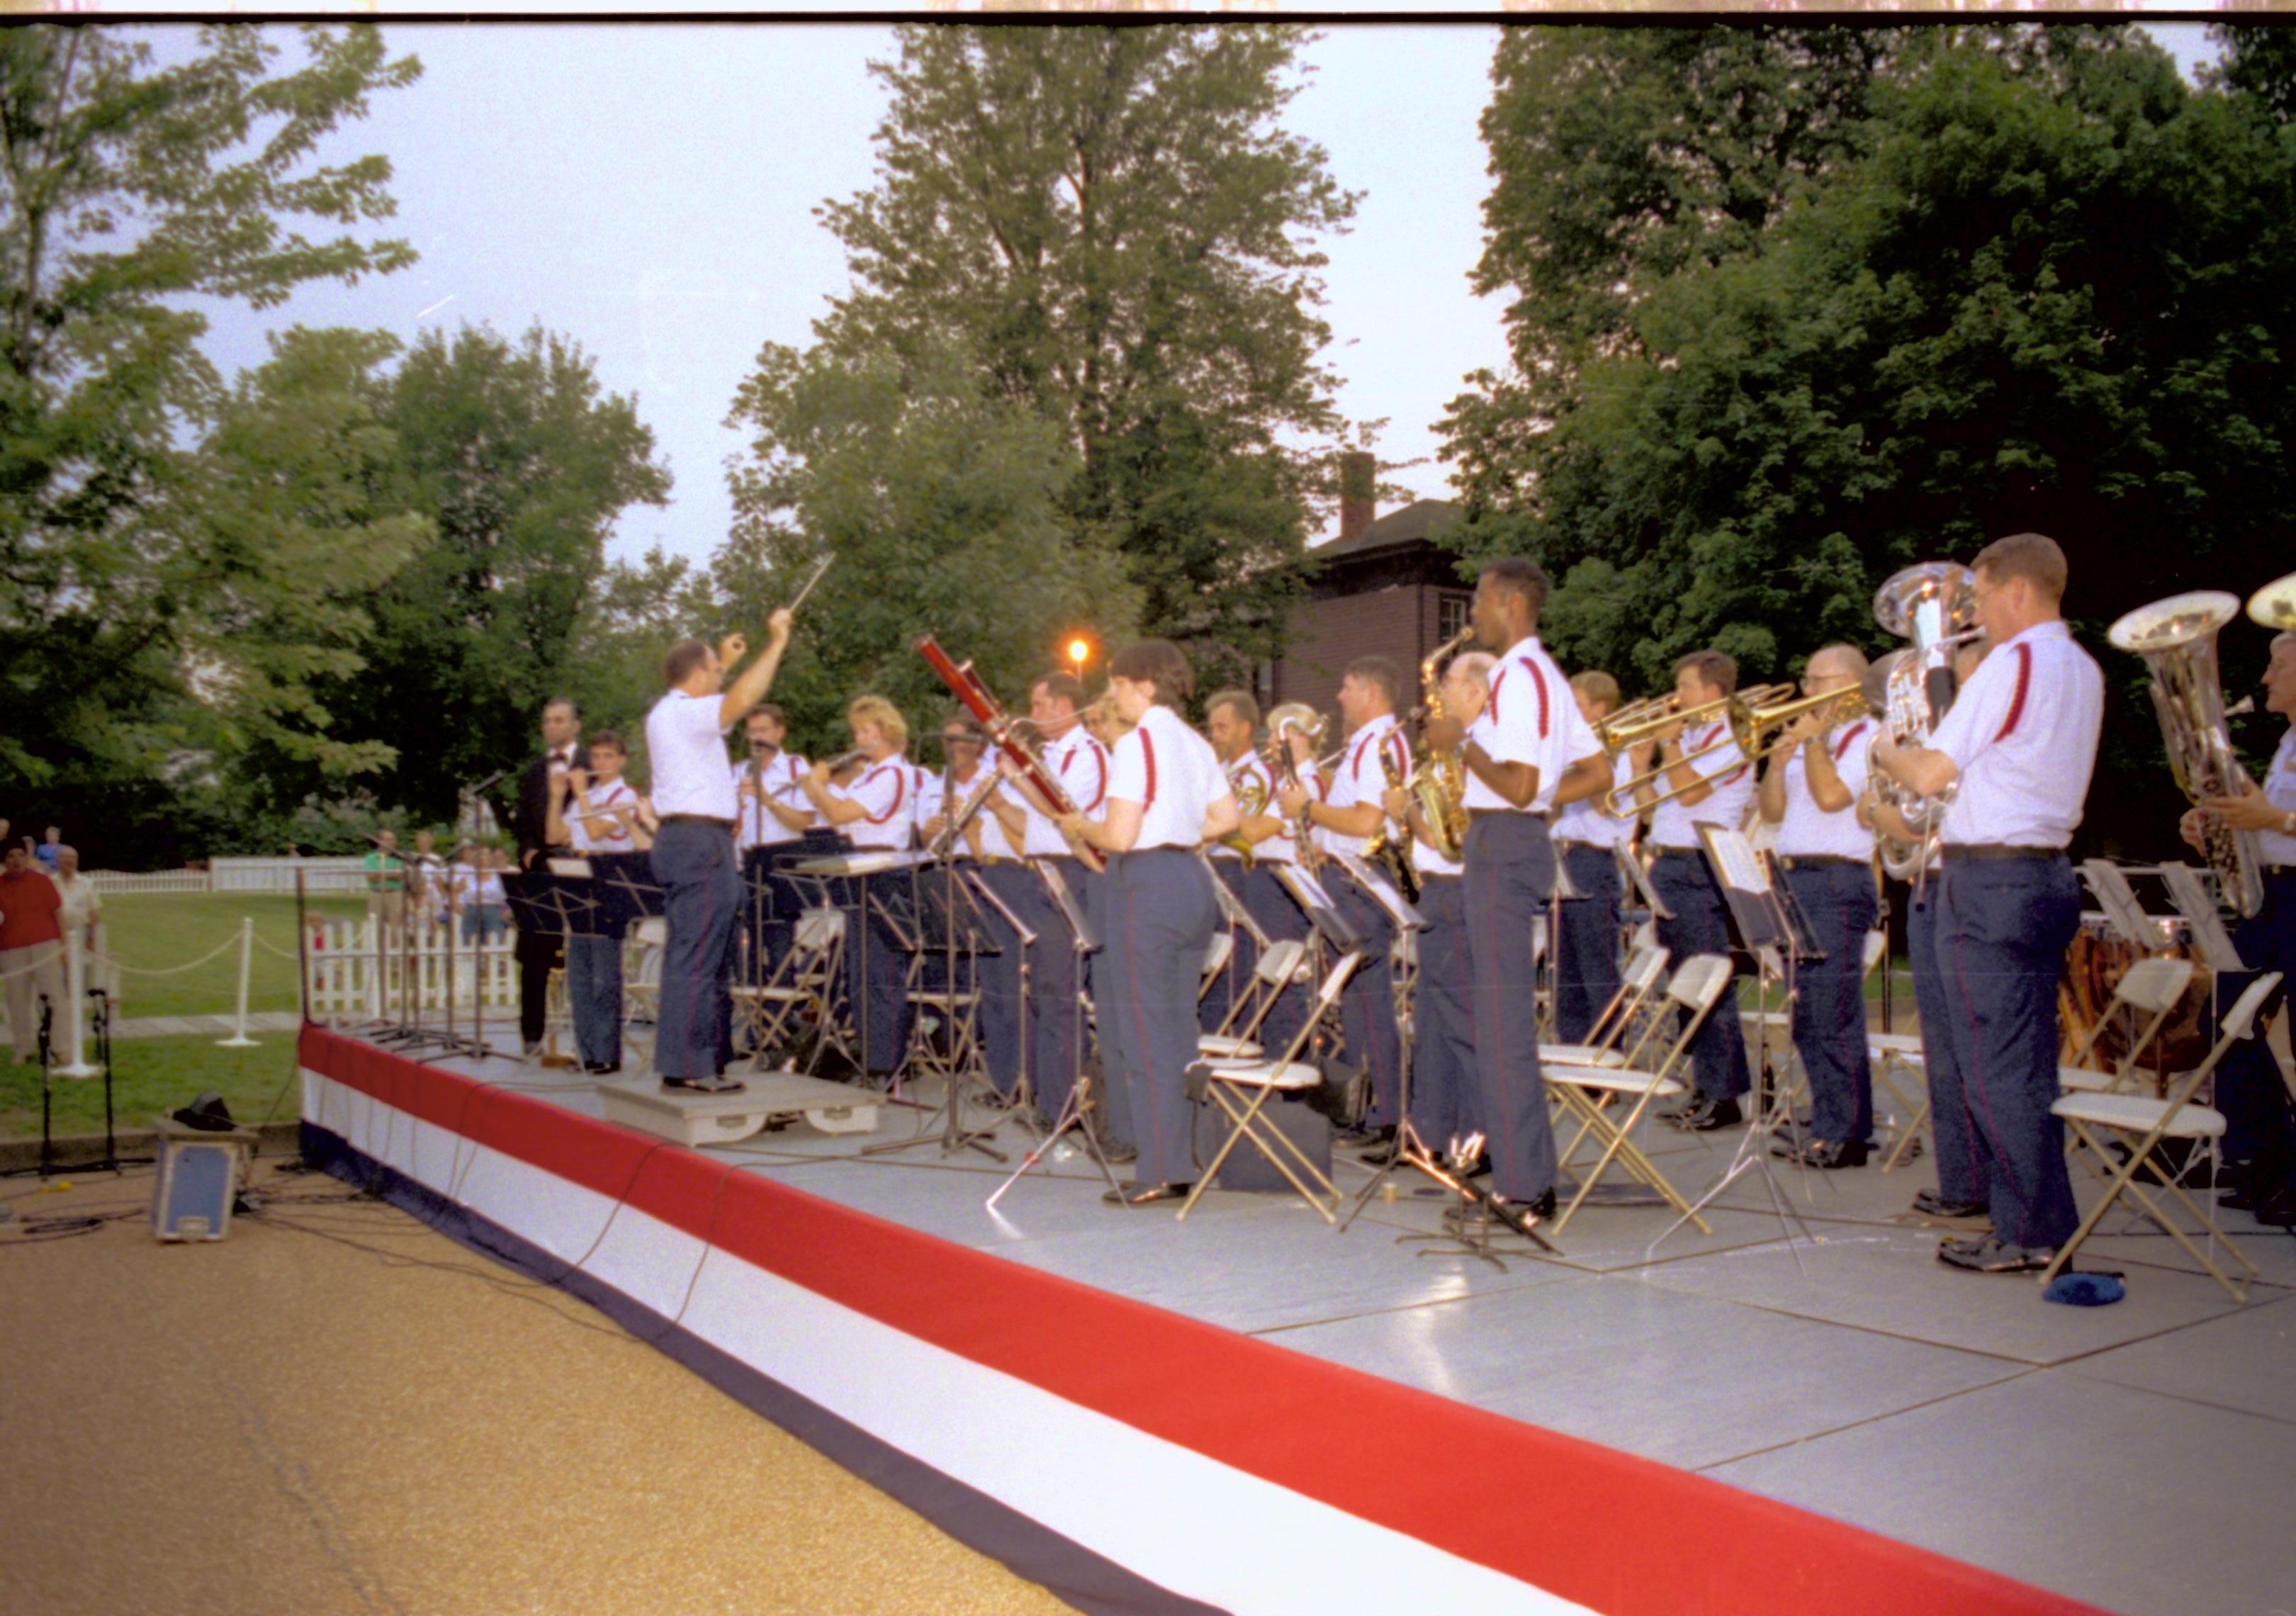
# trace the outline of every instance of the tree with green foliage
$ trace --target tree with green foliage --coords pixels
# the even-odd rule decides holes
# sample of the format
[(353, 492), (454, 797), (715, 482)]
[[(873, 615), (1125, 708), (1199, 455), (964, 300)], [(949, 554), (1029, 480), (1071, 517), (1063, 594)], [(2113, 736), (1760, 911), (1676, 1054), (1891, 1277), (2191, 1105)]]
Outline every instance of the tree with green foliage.
[(736, 400), (731, 422), (752, 433), (751, 455), (734, 472), (735, 531), (713, 575), (727, 623), (754, 623), (791, 597), (825, 553), (835, 562), (803, 610), (774, 691), (798, 730), (821, 746), (842, 742), (841, 715), (852, 694), (871, 690), (893, 701), (922, 727), (952, 699), (913, 647), (929, 631), (1010, 701), (1044, 668), (1061, 632), (1088, 620), (1103, 636), (1128, 636), (1136, 628), (1136, 597), (1113, 546), (1070, 534), (1059, 503), (1075, 472), (1073, 456), (1055, 426), (1020, 402), (983, 397), (972, 356), (943, 348), (906, 361), (881, 349), (865, 361), (769, 344)]
[(207, 321), (188, 303), (202, 296), (271, 308), (315, 278), (353, 282), (414, 261), (406, 242), (367, 239), (356, 226), (392, 215), (386, 159), (318, 163), (316, 148), (380, 91), (409, 85), (421, 71), (413, 57), (390, 59), (372, 28), (300, 29), (300, 63), (283, 70), (276, 33), (237, 25), (202, 28), (191, 59), (168, 67), (130, 30), (29, 26), (0, 30), (0, 684), (9, 718), (0, 728), (0, 792), (87, 809), (124, 787), (146, 791), (179, 746), (203, 743), (199, 696), (224, 691), (226, 724), (302, 750), (316, 762), (348, 767), (365, 754), (336, 748), (306, 689), (336, 654), (338, 622), (295, 598), (334, 519), (323, 512), (250, 507), (233, 466), (201, 463), (210, 429), (229, 415), (241, 462), (272, 455), (323, 504), (312, 442), (258, 441), (254, 399), (228, 392), (197, 348)]
[(1128, 28), (898, 28), (897, 57), (873, 67), (892, 100), (877, 135), (881, 179), (873, 189), (820, 211), (846, 249), (857, 286), (817, 327), (827, 358), (869, 373), (958, 344), (984, 398), (1034, 412), (1057, 432), (1075, 461), (1059, 503), (1070, 548), (1084, 562), (1112, 545), (1140, 595), (1142, 627), (1193, 642), (1217, 669), (1275, 652), (1311, 510), (1332, 474), (1329, 445), (1340, 428), (1324, 346), (1317, 234), (1344, 229), (1357, 201), (1329, 176), (1324, 151), (1281, 127), (1303, 34), (1283, 25), (1165, 25)]
[[(2122, 611), (2202, 582), (2246, 589), (2277, 570), (2296, 511), (2287, 453), (2296, 396), (2282, 345), (2296, 315), (2296, 161), (2257, 97), (2187, 91), (2169, 59), (2137, 29), (2054, 29), (1940, 37), (1874, 107), (1866, 144), (1782, 210), (1754, 250), (1685, 266), (1642, 288), (1630, 311), (1633, 339), (1578, 367), (1570, 399), (1528, 462), (1534, 491), (1513, 532), (1562, 579), (1546, 625), (1568, 660), (1654, 687), (1678, 653), (1710, 643), (1738, 653), (1752, 677), (1783, 676), (1827, 638), (1881, 646), (1869, 599), (1888, 572), (1919, 558), (1964, 557), (2000, 533), (2038, 529), (2065, 543), (2074, 572), (2067, 608), (2115, 682), (2102, 776), (2129, 774), (2135, 788), (2092, 797), (2089, 835), (2101, 845), (2162, 847), (2176, 819), (2137, 660), (2103, 646), (2102, 628)], [(2245, 628), (2226, 632), (2227, 658), (2261, 652)]]
[(363, 672), (324, 682), (321, 699), (357, 733), (390, 747), (397, 759), (388, 786), (391, 799), (433, 820), (452, 817), (461, 789), (531, 752), (542, 704), (564, 690), (570, 645), (616, 519), (632, 504), (664, 504), (671, 482), (632, 399), (602, 391), (592, 359), (570, 340), (537, 327), (515, 343), (485, 329), (463, 328), (453, 336), (426, 332), (391, 377), (383, 419), (398, 443), (397, 504), (430, 524), (435, 539), (372, 598), (373, 632)]

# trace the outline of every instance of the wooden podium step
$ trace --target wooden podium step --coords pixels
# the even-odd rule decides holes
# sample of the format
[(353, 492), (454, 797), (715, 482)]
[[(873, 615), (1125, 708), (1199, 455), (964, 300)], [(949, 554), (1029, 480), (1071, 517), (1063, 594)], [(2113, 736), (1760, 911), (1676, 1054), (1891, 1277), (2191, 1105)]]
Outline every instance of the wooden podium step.
[(717, 1094), (663, 1089), (655, 1079), (596, 1084), (606, 1120), (691, 1147), (734, 1143), (753, 1136), (775, 1118), (801, 1117), (818, 1131), (833, 1134), (874, 1132), (881, 1097), (869, 1091), (793, 1072), (780, 1071), (744, 1075), (741, 1093)]

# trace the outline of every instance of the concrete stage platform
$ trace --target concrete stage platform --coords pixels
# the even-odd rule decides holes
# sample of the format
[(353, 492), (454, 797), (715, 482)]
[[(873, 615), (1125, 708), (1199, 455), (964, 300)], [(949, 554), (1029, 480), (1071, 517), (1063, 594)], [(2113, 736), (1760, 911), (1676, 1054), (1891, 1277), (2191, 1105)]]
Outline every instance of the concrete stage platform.
[[(1898, 1221), (1928, 1170), (1775, 1171), (1810, 1235), (1791, 1239), (1758, 1175), (1734, 1185), (1702, 1236), (1656, 1208), (1588, 1205), (1557, 1239), (1558, 1256), (1509, 1250), (1504, 1268), (1398, 1241), (1435, 1232), (1443, 1202), (1405, 1177), (1342, 1235), (1290, 1196), (1210, 1194), (1190, 1218), (1107, 1206), (1091, 1159), (1070, 1152), (984, 1204), (1009, 1168), (930, 1143), (865, 1160), (857, 1152), (931, 1127), (929, 1112), (886, 1107), (875, 1134), (823, 1135), (802, 1124), (695, 1152), (606, 1124), (592, 1086), (504, 1060), (416, 1062), (311, 1028), (303, 1034), (306, 1144), (463, 1238), (572, 1290), (963, 1538), (1086, 1610), (1400, 1610), (1472, 1599), (1474, 1608), (1605, 1612), (2120, 1611), (2137, 1616), (2248, 1616), (2296, 1609), (2296, 1550), (2284, 1533), (2296, 1467), (2296, 1241), (2228, 1212), (2226, 1226), (2265, 1273), (2242, 1308), (2157, 1234), (2093, 1240), (2081, 1265), (2124, 1271), (2128, 1298), (2099, 1309), (2047, 1305), (2029, 1278), (1965, 1276), (1934, 1261), (1939, 1231)], [(1692, 1194), (1720, 1175), (1739, 1132), (1689, 1138), (1659, 1128), (1646, 1144)], [(995, 1142), (1018, 1163), (1029, 1136), (1007, 1121)]]

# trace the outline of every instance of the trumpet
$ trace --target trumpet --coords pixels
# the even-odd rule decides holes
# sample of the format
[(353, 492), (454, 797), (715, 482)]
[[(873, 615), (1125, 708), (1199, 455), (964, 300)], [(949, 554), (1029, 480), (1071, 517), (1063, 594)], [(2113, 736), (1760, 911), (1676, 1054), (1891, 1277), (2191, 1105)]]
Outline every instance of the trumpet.
[[(1679, 762), (1694, 764), (1735, 742), (1749, 764), (1759, 760), (1761, 732), (1771, 722), (1790, 722), (1803, 704), (1793, 702), (1794, 686), (1784, 684), (1757, 685), (1722, 698), (1677, 710), (1671, 695), (1636, 702), (1607, 718), (1596, 728), (1598, 742), (1611, 758), (1657, 739), (1669, 731), (1687, 729), (1719, 718), (1728, 732), (1683, 756)], [(1661, 780), (1674, 765), (1656, 766), (1622, 783), (1599, 799), (1600, 810), (1617, 818), (1639, 813), (1637, 792)], [(1702, 779), (1691, 786), (1667, 789), (1657, 793), (1650, 807), (1665, 802), (1706, 783)], [(1768, 717), (1780, 708), (1794, 708), (1781, 719)]]

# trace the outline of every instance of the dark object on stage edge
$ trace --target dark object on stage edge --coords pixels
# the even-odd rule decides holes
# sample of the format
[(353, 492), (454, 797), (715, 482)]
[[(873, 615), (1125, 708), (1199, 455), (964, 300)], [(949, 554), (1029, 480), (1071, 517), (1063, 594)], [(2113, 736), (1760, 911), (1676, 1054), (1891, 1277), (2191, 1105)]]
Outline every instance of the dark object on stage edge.
[(189, 1103), (172, 1113), (173, 1120), (188, 1127), (208, 1132), (231, 1132), (236, 1126), (225, 1101), (218, 1091), (204, 1091)]

